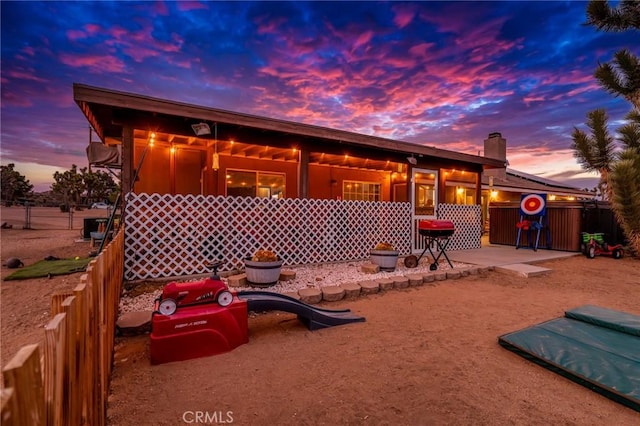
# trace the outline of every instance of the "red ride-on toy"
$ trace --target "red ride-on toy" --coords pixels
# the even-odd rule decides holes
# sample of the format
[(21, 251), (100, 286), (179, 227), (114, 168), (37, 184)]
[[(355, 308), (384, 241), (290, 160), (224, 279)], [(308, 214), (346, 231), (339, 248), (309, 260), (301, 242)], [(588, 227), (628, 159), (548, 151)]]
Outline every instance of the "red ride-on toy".
[(582, 251), (587, 257), (591, 259), (598, 255), (604, 255), (611, 256), (615, 259), (619, 259), (623, 257), (623, 246), (620, 244), (611, 245), (604, 241), (604, 233), (590, 233), (582, 232), (582, 243), (581, 245)]
[(150, 339), (150, 355), (152, 365), (224, 353), (248, 342), (248, 326), (247, 301), (239, 299), (236, 294), (232, 293), (218, 275), (216, 270), (222, 265), (221, 261), (211, 263), (208, 267), (213, 270), (213, 275), (203, 280), (183, 283), (172, 282), (164, 287), (162, 295), (155, 302)]

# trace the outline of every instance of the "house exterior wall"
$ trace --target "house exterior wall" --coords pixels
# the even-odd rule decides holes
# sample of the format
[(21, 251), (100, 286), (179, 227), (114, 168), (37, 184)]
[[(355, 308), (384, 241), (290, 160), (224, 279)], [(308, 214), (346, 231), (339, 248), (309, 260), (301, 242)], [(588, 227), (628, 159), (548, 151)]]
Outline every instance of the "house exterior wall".
[[(228, 169), (278, 173), (286, 175), (286, 198), (300, 198), (298, 174), (299, 163), (295, 162), (228, 156), (219, 156), (219, 168), (216, 172), (210, 170), (211, 165), (207, 153), (201, 150), (184, 148), (177, 149), (172, 153), (170, 148), (165, 146), (156, 146), (145, 149), (144, 145), (136, 145), (134, 152), (134, 163), (138, 165), (144, 153), (144, 158), (134, 188), (135, 193), (226, 195), (226, 174)], [(381, 201), (392, 201), (391, 173), (385, 171), (354, 169), (324, 165), (310, 164), (308, 169), (308, 198), (323, 199), (342, 199), (343, 182), (346, 180), (379, 183), (381, 187)]]
[(175, 189), (173, 192), (176, 194), (196, 194), (201, 193), (202, 161), (203, 152), (196, 150), (181, 149), (174, 153), (175, 169), (175, 176), (181, 178), (174, 178)]
[(324, 199), (343, 199), (342, 189), (344, 181), (347, 180), (378, 183), (381, 185), (381, 201), (391, 201), (390, 173), (381, 171), (352, 169), (337, 167), (318, 165), (309, 165), (309, 198)]
[(225, 178), (227, 169), (267, 172), (280, 173), (284, 173), (286, 176), (285, 186), (286, 198), (298, 198), (298, 181), (297, 177), (298, 163), (290, 162), (266, 160), (260, 159), (239, 157), (227, 156), (220, 156), (220, 167), (218, 171), (214, 173), (214, 179), (216, 191), (213, 193), (208, 193), (203, 195), (226, 195), (226, 180)]
[(171, 176), (170, 169), (171, 165), (170, 154), (170, 150), (164, 148), (156, 149), (150, 148), (145, 151), (145, 146), (136, 146), (134, 150), (134, 162), (137, 168), (144, 153), (144, 159), (138, 173), (138, 177), (134, 185), (134, 191), (140, 193), (157, 193), (162, 194), (167, 193), (171, 193)]

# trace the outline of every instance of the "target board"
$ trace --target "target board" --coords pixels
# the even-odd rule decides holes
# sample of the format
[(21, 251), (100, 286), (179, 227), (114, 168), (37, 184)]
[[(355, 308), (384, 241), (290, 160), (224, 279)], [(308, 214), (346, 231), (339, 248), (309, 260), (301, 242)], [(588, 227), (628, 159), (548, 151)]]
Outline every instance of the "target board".
[(546, 216), (546, 202), (547, 194), (522, 194), (521, 198), (520, 207), (520, 215), (539, 216)]

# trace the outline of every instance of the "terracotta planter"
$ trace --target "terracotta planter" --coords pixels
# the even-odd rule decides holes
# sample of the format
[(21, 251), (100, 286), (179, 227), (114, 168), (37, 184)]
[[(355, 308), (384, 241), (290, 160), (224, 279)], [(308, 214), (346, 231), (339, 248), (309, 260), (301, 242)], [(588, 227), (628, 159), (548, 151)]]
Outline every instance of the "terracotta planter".
[(370, 262), (379, 266), (381, 271), (390, 272), (395, 270), (397, 265), (399, 254), (398, 250), (370, 250)]
[(283, 261), (281, 260), (268, 262), (252, 261), (251, 258), (246, 258), (244, 261), (247, 280), (249, 285), (257, 287), (266, 287), (277, 284), (279, 278)]

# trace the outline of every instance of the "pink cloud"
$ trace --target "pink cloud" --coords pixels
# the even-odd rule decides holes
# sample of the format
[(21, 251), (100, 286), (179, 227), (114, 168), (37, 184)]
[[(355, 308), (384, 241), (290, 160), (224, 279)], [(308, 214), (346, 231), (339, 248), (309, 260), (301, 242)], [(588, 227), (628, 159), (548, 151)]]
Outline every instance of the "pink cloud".
[(84, 31), (78, 30), (69, 30), (65, 32), (68, 40), (74, 41), (86, 38), (86, 34)]
[(428, 55), (428, 50), (429, 50), (435, 46), (435, 43), (428, 43), (424, 42), (426, 43), (421, 43), (411, 47), (408, 52), (413, 56), (420, 58), (426, 58)]
[[(32, 107), (34, 102), (31, 102), (31, 98), (21, 95), (23, 94), (18, 94), (4, 90), (2, 93), (3, 107), (10, 105), (19, 107), (24, 108)], [(3, 84), (8, 84), (6, 82), (3, 76)]]
[[(169, 11), (167, 5), (164, 1), (155, 1), (153, 8), (155, 14), (165, 16), (169, 16)], [(206, 9), (207, 7), (201, 3), (199, 6), (192, 7), (192, 9), (187, 10), (200, 9)], [(177, 6), (178, 10), (182, 10), (183, 3), (193, 3), (191, 2), (178, 2)], [(193, 5), (187, 4), (187, 8)]]
[(33, 70), (18, 70), (13, 69), (9, 70), (3, 71), (3, 78), (7, 77), (11, 79), (26, 80), (36, 82), (43, 83), (47, 82), (47, 80), (37, 76), (37, 73)]
[(595, 83), (596, 81), (591, 72), (587, 70), (574, 70), (567, 73), (558, 73), (548, 74), (544, 76), (541, 83), (544, 85), (571, 84), (584, 84)]
[(90, 24), (86, 24), (84, 27), (87, 33), (91, 35), (94, 35), (100, 32), (101, 28), (100, 25), (88, 23)]
[(286, 17), (281, 17), (267, 21), (265, 17), (260, 17), (255, 20), (255, 22), (258, 26), (256, 32), (261, 35), (268, 34), (282, 35), (282, 28), (286, 27)]
[(89, 68), (92, 72), (99, 73), (117, 73), (124, 72), (126, 68), (125, 63), (119, 59), (112, 56), (92, 54), (80, 55), (62, 54), (59, 58), (60, 62), (66, 65), (77, 68)]
[(118, 26), (111, 27), (106, 29), (96, 27), (91, 30), (95, 33), (103, 33), (106, 38), (104, 45), (110, 47), (112, 53), (119, 51), (131, 57), (135, 62), (141, 62), (148, 58), (153, 58), (162, 56), (168, 53), (174, 53), (179, 52), (182, 48), (184, 41), (178, 34), (171, 34), (171, 40), (167, 42), (157, 40), (152, 36), (153, 30), (152, 24), (147, 23), (143, 28), (137, 31), (130, 31)]
[(207, 5), (201, 2), (195, 1), (179, 1), (175, 3), (178, 9), (178, 10), (183, 11), (200, 10), (204, 9), (208, 9)]
[(21, 51), (25, 54), (32, 57), (36, 55), (35, 49), (31, 46), (25, 46)]
[(416, 15), (415, 8), (411, 5), (393, 5), (392, 10), (395, 14), (393, 21), (396, 26), (401, 29), (409, 25)]
[(83, 30), (72, 29), (66, 31), (66, 35), (68, 40), (74, 41), (87, 38), (91, 36), (95, 36), (101, 32), (101, 27), (96, 24), (87, 24), (83, 26)]
[(353, 49), (357, 49), (358, 48), (369, 43), (373, 37), (374, 36), (374, 32), (370, 30), (366, 31), (358, 36), (353, 45)]

